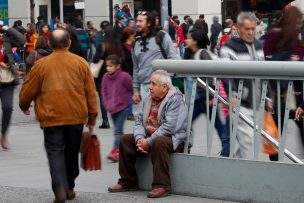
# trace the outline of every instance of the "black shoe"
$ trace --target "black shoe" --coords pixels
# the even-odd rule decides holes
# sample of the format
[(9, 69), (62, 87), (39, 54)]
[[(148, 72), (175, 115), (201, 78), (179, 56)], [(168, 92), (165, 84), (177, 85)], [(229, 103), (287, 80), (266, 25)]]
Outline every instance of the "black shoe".
[(127, 116), (127, 120), (134, 121), (135, 121), (135, 118), (133, 114), (128, 114)]
[(99, 128), (104, 129), (109, 129), (110, 127), (109, 122), (108, 121), (104, 121), (103, 120), (102, 125), (99, 126)]

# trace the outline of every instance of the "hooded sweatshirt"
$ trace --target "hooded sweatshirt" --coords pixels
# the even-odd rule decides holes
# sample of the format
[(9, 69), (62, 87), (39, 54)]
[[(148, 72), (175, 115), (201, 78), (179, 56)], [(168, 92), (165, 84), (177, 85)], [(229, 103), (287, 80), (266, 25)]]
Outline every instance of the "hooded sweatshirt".
[(102, 90), (101, 95), (102, 93), (103, 104), (106, 110), (112, 114), (119, 112), (129, 107), (130, 103), (130, 96), (132, 92), (132, 80), (131, 76), (127, 73), (121, 70), (118, 70), (117, 72), (112, 75), (108, 73), (105, 74), (102, 81)]
[[(161, 52), (160, 48), (157, 44), (154, 35), (149, 37), (139, 37), (136, 42), (134, 46), (134, 51), (132, 52), (133, 66), (133, 87), (134, 91), (139, 92), (140, 84), (149, 84), (152, 73), (153, 73), (152, 64), (153, 61), (159, 59), (163, 59), (163, 56)], [(173, 48), (172, 40), (168, 34), (164, 32), (165, 34), (162, 43), (164, 49), (168, 59), (181, 59), (175, 52)]]

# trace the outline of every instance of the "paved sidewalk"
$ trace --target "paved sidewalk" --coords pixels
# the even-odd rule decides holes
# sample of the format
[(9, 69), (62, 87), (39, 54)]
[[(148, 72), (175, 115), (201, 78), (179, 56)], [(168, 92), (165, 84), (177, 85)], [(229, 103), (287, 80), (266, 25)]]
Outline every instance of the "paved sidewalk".
[[(41, 202), (52, 202), (53, 196), (51, 189), (47, 160), (43, 145), (43, 139), (42, 132), (37, 123), (23, 124), (15, 124), (11, 126), (9, 138), (11, 146), (9, 151), (0, 150), (0, 203)], [(192, 202), (221, 203), (225, 201), (175, 195), (160, 199), (149, 199), (146, 197), (147, 191), (120, 193), (113, 194), (107, 192), (107, 187), (117, 182), (118, 174), (118, 164), (110, 162), (106, 159), (106, 155), (110, 150), (113, 142), (112, 129), (104, 130), (96, 129), (96, 133), (101, 141), (101, 148), (103, 160), (103, 167), (102, 171), (86, 172), (81, 169), (81, 171), (76, 183), (77, 199), (70, 202), (114, 202), (173, 202)], [(128, 121), (126, 124), (126, 132), (131, 132), (133, 123)]]
[[(15, 96), (13, 118), (9, 133), (9, 138), (11, 149), (7, 151), (0, 150), (0, 203), (39, 202), (52, 202), (53, 196), (51, 189), (49, 170), (43, 143), (43, 134), (34, 118), (33, 111), (31, 116), (24, 116), (18, 107), (18, 89), (17, 87)], [(98, 136), (101, 142), (101, 151), (103, 159), (103, 166), (102, 171), (86, 172), (82, 170), (76, 182), (76, 186), (77, 196), (76, 200), (71, 202), (132, 202), (183, 202), (181, 203), (189, 202), (220, 203), (225, 201), (175, 195), (170, 195), (169, 197), (153, 200), (146, 197), (147, 191), (132, 192), (115, 194), (111, 194), (107, 192), (108, 186), (116, 183), (118, 178), (118, 164), (110, 162), (106, 158), (107, 153), (111, 150), (113, 143), (112, 129), (103, 130), (96, 128), (95, 132)], [(194, 146), (190, 153), (194, 154), (206, 154), (207, 149), (206, 120), (202, 115), (194, 124)], [(292, 122), (289, 129), (287, 144), (287, 148), (297, 156), (303, 160), (303, 148), (298, 134), (298, 130)], [(216, 134), (213, 138), (213, 144), (212, 155), (218, 156), (221, 148), (220, 142)], [(125, 125), (125, 133), (132, 132), (133, 126), (133, 122), (127, 121)], [(260, 156), (262, 160), (268, 160), (267, 156), (261, 153)], [(99, 119), (97, 124), (101, 124)]]

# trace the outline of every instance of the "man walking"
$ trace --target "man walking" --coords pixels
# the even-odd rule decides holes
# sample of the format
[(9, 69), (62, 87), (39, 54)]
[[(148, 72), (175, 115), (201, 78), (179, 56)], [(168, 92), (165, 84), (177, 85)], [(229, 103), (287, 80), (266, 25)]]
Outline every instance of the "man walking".
[[(220, 50), (220, 54), (221, 58), (228, 60), (253, 61), (260, 61), (264, 60), (263, 48), (260, 42), (255, 39), (256, 29), (256, 21), (257, 19), (254, 13), (250, 12), (241, 12), (237, 18), (238, 31), (239, 37), (235, 38), (232, 38), (224, 44), (223, 48)], [(246, 124), (243, 120), (239, 119), (237, 129), (237, 135), (238, 147), (234, 157), (248, 159), (253, 159), (253, 131), (251, 127)], [(253, 118), (253, 109), (252, 94), (255, 94), (257, 88), (252, 86), (251, 80), (244, 80), (241, 106), (240, 110), (243, 114), (249, 118)], [(237, 98), (233, 96), (232, 106), (235, 107)], [(239, 83), (239, 79), (234, 79), (235, 84)]]
[(54, 51), (52, 54), (36, 62), (24, 83), (19, 96), (19, 106), (26, 114), (33, 99), (35, 102), (35, 110), (36, 116), (44, 133), (44, 143), (49, 163), (53, 191), (55, 196), (55, 202), (65, 202), (66, 199), (72, 199), (76, 196), (74, 190), (75, 184), (75, 180), (79, 173), (79, 163), (78, 163), (80, 143), (83, 130), (83, 124), (86, 124), (92, 134), (98, 111), (96, 92), (93, 77), (89, 69), (88, 63), (82, 58), (69, 52), (68, 48), (71, 42), (67, 31), (60, 29), (53, 31), (50, 40), (50, 45)]

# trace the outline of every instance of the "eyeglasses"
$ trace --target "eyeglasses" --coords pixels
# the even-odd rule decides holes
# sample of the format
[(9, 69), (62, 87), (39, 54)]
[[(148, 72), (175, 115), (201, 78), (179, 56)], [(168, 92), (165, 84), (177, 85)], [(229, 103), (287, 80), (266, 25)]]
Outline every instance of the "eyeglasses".
[(138, 10), (137, 15), (147, 15), (147, 11), (139, 11)]

